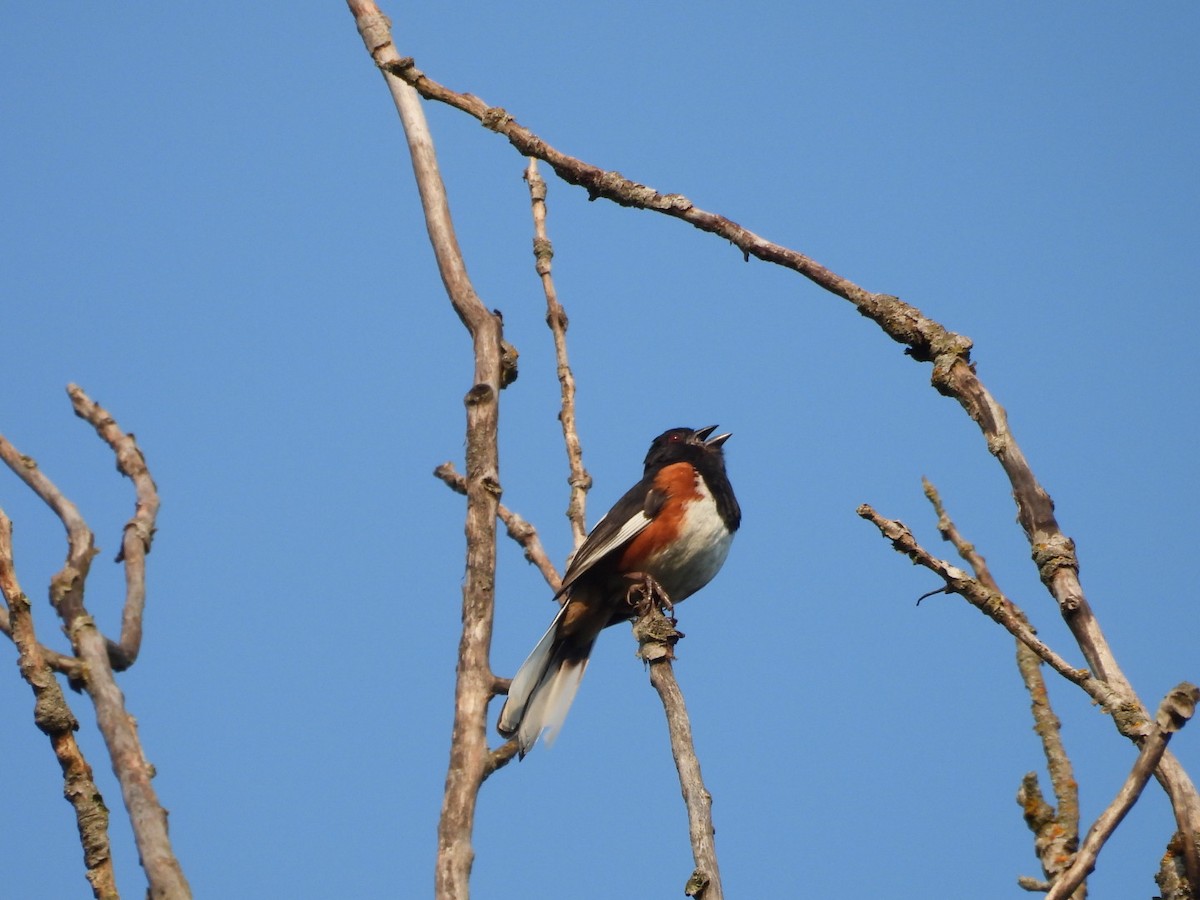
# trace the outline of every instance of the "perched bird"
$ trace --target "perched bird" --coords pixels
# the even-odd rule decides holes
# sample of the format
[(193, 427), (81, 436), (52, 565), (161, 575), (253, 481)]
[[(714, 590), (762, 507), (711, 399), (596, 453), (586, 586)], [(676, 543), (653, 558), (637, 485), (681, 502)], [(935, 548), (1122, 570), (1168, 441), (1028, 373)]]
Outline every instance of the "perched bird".
[(497, 725), (501, 736), (517, 737), (522, 758), (545, 730), (547, 744), (551, 744), (562, 725), (583, 676), (594, 641), (605, 627), (634, 617), (630, 589), (645, 584), (671, 604), (680, 602), (706, 585), (722, 567), (742, 514), (726, 474), (722, 447), (730, 433), (708, 438), (717, 426), (698, 429), (673, 428), (655, 438), (646, 457), (643, 478), (620, 499), (596, 525), (570, 561), (559, 594), (566, 599), (549, 628), (514, 677)]

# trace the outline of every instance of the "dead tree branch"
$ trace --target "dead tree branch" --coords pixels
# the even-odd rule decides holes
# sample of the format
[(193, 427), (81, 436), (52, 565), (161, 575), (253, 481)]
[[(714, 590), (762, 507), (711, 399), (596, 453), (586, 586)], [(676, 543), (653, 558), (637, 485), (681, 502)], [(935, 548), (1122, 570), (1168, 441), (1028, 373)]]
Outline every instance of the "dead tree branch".
[(146, 590), (145, 583), (146, 556), (150, 550), (155, 531), (159, 500), (156, 486), (146, 465), (144, 457), (133, 436), (123, 433), (109, 414), (89, 398), (77, 385), (70, 384), (68, 390), (76, 415), (93, 425), (100, 437), (114, 450), (118, 470), (134, 483), (136, 495), (135, 513), (124, 527), (122, 547), (115, 560), (124, 563), (126, 582), (126, 597), (123, 609), (120, 641), (109, 645), (109, 654), (113, 669), (119, 671), (126, 669), (136, 660), (140, 649)]
[(941, 577), (945, 583), (945, 590), (962, 596), (975, 607), (1002, 626), (1066, 679), (1080, 686), (1102, 707), (1109, 709), (1119, 698), (1085, 669), (1076, 669), (1039, 639), (1024, 619), (1016, 617), (1014, 604), (1000, 593), (989, 589), (962, 570), (936, 557), (919, 544), (908, 528), (901, 522), (884, 518), (868, 505), (863, 503), (857, 510), (859, 516), (874, 523), (883, 536), (891, 541), (894, 549), (910, 557), (914, 563), (923, 566)]
[(34, 718), (36, 726), (48, 736), (63, 773), (65, 796), (74, 809), (83, 852), (87, 878), (97, 900), (116, 900), (119, 896), (115, 882), (108, 831), (109, 816), (91, 769), (73, 735), (79, 727), (37, 639), (29, 602), (17, 579), (13, 557), (12, 523), (0, 509), (0, 588), (10, 613), (11, 635), (19, 654), (18, 662), (21, 673), (32, 689), (35, 697)]
[(685, 887), (685, 895), (709, 900), (722, 900), (723, 893), (715, 846), (715, 833), (711, 812), (712, 798), (703, 781), (684, 699), (673, 671), (674, 646), (682, 636), (656, 605), (647, 598), (643, 613), (633, 623), (634, 636), (639, 641), (639, 656), (649, 665), (651, 683), (657, 692), (664, 707), (672, 751), (689, 820), (689, 833), (695, 868)]
[[(192, 894), (170, 843), (166, 814), (151, 783), (154, 770), (146, 759), (132, 718), (126, 710), (123, 695), (116, 683), (110, 657), (115, 645), (104, 637), (84, 605), (85, 583), (96, 551), (93, 534), (78, 510), (28, 456), (17, 453), (10, 443), (0, 437), (0, 457), (56, 514), (67, 530), (68, 552), (64, 568), (51, 579), (50, 600), (60, 617), (81, 666), (79, 674), (96, 711), (97, 721), (119, 783), (152, 898), (182, 900)], [(68, 389), (77, 410), (86, 410), (89, 421), (104, 423), (108, 441), (121, 458), (122, 452), (142, 459), (131, 439), (122, 435), (107, 412), (93, 402), (74, 384)], [(143, 486), (138, 485), (139, 507), (133, 520), (147, 522), (142, 510)], [(136, 613), (138, 637), (131, 644), (134, 656), (140, 639), (140, 606)], [(152, 530), (153, 516), (148, 519)]]
[(1187, 876), (1184, 854), (1185, 850), (1181, 836), (1178, 831), (1168, 843), (1166, 852), (1160, 862), (1159, 870), (1154, 879), (1160, 890), (1160, 900), (1195, 900), (1196, 896)]
[(438, 853), (435, 874), (435, 895), (441, 900), (466, 900), (469, 894), (469, 876), (473, 860), (472, 834), (479, 787), (495, 765), (488, 752), (485, 717), (495, 681), (488, 662), (493, 625), (497, 511), (500, 494), (497, 433), (500, 389), (515, 376), (515, 369), (503, 375), (506, 360), (515, 360), (515, 351), (503, 346), (500, 317), (485, 308), (471, 284), (457, 240), (433, 144), (418, 94), (388, 71), (398, 58), (390, 36), (390, 23), (371, 0), (347, 0), (365, 46), (382, 72), (399, 114), (407, 141), (430, 240), (450, 303), (471, 335), (474, 353), (473, 385), (467, 393), (466, 512), (467, 557), (463, 593), (462, 631), (456, 676), (455, 711), (447, 778), (438, 832)]
[[(875, 524), (882, 534), (892, 541), (894, 549), (909, 556), (914, 562), (938, 574), (945, 581), (945, 590), (962, 596), (1007, 630), (1065, 678), (1079, 686), (1116, 721), (1120, 732), (1130, 737), (1141, 747), (1155, 732), (1155, 725), (1141, 719), (1142, 706), (1126, 701), (1121, 692), (1083, 670), (1074, 669), (1036, 637), (1023, 615), (1019, 617), (1012, 612), (1017, 609), (1009, 600), (950, 564), (933, 556), (919, 544), (904, 524), (881, 516), (866, 503), (858, 508), (859, 515)], [(1153, 757), (1156, 774), (1163, 780), (1162, 765), (1167, 758), (1166, 743)], [(1040, 889), (1044, 884), (1022, 879), (1021, 884), (1032, 891)], [(1177, 819), (1187, 814), (1187, 806), (1173, 804)], [(1180, 842), (1186, 849), (1187, 841), (1181, 837)]]

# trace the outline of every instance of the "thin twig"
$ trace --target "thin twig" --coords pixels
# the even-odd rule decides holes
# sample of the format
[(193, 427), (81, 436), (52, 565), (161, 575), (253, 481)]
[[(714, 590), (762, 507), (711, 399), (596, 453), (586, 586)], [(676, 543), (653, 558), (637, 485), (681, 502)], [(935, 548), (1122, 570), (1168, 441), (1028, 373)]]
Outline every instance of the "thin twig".
[[(535, 527), (521, 516), (501, 503), (497, 505), (497, 515), (506, 527), (507, 534), (523, 548), (525, 558), (537, 567), (555, 594), (561, 586), (561, 579), (554, 565), (548, 556)], [(457, 493), (466, 495), (466, 479), (457, 472), (453, 464), (448, 461), (435, 468), (434, 475)]]
[(494, 615), (497, 511), (500, 493), (497, 439), (500, 389), (515, 377), (516, 349), (504, 346), (500, 319), (483, 305), (470, 280), (456, 237), (432, 139), (418, 94), (387, 70), (399, 58), (391, 41), (390, 22), (371, 0), (347, 0), (365, 46), (383, 73), (404, 129), (429, 236), (449, 301), (472, 337), (474, 356), (473, 385), (466, 395), (467, 418), (466, 429), (467, 555), (462, 604), (462, 628), (456, 674), (455, 711), (449, 762), (438, 832), (438, 852), (435, 870), (435, 896), (440, 900), (466, 900), (469, 894), (469, 876), (473, 860), (472, 833), (479, 789), (491, 765), (486, 736), (487, 709), (494, 683), (489, 657)]
[(119, 896), (115, 883), (108, 832), (109, 814), (93, 776), (93, 772), (76, 741), (74, 734), (78, 724), (48, 663), (37, 640), (29, 602), (18, 581), (13, 560), (12, 523), (0, 509), (0, 588), (11, 615), (11, 636), (18, 650), (20, 671), (35, 695), (34, 719), (38, 728), (48, 736), (63, 773), (64, 795), (74, 809), (83, 852), (87, 878), (92, 888), (93, 896), (102, 900), (116, 900)]
[(533, 245), (536, 271), (541, 280), (547, 304), (546, 322), (552, 332), (555, 349), (557, 374), (560, 384), (561, 406), (559, 415), (570, 470), (569, 483), (571, 489), (567, 515), (572, 529), (574, 546), (577, 550), (586, 537), (586, 496), (593, 482), (583, 463), (582, 449), (577, 430), (575, 412), (575, 382), (567, 354), (566, 335), (569, 324), (565, 309), (559, 301), (552, 276), (553, 247), (546, 229), (546, 184), (538, 171), (536, 159), (530, 157), (524, 176), (529, 186), (534, 227)]
[(1200, 688), (1184, 681), (1164, 698), (1155, 717), (1155, 727), (1143, 740), (1140, 753), (1129, 775), (1111, 804), (1100, 815), (1090, 829), (1073, 862), (1055, 881), (1047, 896), (1047, 900), (1065, 900), (1095, 867), (1099, 852), (1120, 823), (1139, 798), (1146, 784), (1158, 765), (1172, 735), (1190, 719), (1200, 698)]
[[(1035, 837), (1035, 848), (1047, 879), (1052, 882), (1068, 864), (1078, 845), (1079, 812), (1078, 791), (1072, 765), (1062, 740), (1061, 724), (1051, 707), (1038, 656), (1019, 639), (1015, 643), (1018, 669), (1031, 699), (1031, 708), (1036, 732), (1040, 737), (1058, 807), (1050, 807), (1042, 796), (1035, 772), (1026, 775), (1018, 792), (1018, 803), (1022, 806), (1025, 820)], [(937, 528), (943, 539), (951, 543), (959, 554), (971, 567), (976, 579), (987, 589), (1003, 596), (984, 558), (962, 534), (947, 512), (936, 488), (928, 479), (922, 478), (924, 491), (937, 516)], [(1010, 612), (1028, 626), (1028, 619), (1020, 608), (1010, 603)], [(1081, 884), (1072, 900), (1085, 900), (1086, 886)]]
[(1013, 613), (1013, 604), (1000, 593), (989, 589), (962, 570), (935, 556), (922, 547), (904, 524), (881, 516), (869, 504), (862, 504), (857, 511), (859, 516), (872, 522), (893, 545), (894, 549), (908, 556), (916, 563), (932, 571), (944, 580), (946, 590), (962, 596), (975, 607), (1001, 625), (1065, 678), (1081, 687), (1104, 708), (1109, 709), (1118, 698), (1086, 670), (1073, 667), (1038, 638), (1028, 624)]
[(705, 900), (721, 900), (723, 893), (716, 852), (711, 810), (712, 798), (703, 781), (684, 699), (673, 671), (673, 647), (682, 635), (675, 630), (673, 622), (666, 618), (654, 602), (646, 602), (643, 613), (633, 623), (634, 634), (639, 643), (639, 656), (649, 664), (651, 683), (657, 692), (664, 707), (672, 751), (689, 820), (689, 832), (695, 868), (685, 887), (685, 894)]

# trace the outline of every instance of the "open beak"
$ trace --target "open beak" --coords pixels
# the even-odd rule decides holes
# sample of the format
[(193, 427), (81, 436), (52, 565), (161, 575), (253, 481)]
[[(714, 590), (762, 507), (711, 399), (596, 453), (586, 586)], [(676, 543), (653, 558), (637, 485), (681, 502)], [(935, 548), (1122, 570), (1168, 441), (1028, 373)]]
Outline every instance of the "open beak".
[(719, 448), (730, 437), (732, 433), (725, 433), (709, 439), (709, 435), (716, 430), (717, 426), (713, 425), (695, 431), (696, 438), (704, 442), (705, 447), (714, 448)]

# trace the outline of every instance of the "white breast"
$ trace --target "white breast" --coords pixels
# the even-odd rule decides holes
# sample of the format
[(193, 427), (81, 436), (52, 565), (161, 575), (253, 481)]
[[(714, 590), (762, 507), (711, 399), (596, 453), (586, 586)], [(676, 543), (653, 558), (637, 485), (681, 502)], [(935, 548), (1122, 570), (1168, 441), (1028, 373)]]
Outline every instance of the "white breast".
[(733, 537), (722, 520), (713, 497), (702, 477), (697, 474), (695, 489), (699, 496), (691, 500), (685, 508), (681, 536), (670, 548), (657, 554), (649, 560), (646, 567), (666, 591), (672, 602), (679, 602), (705, 586), (718, 572), (726, 559)]

